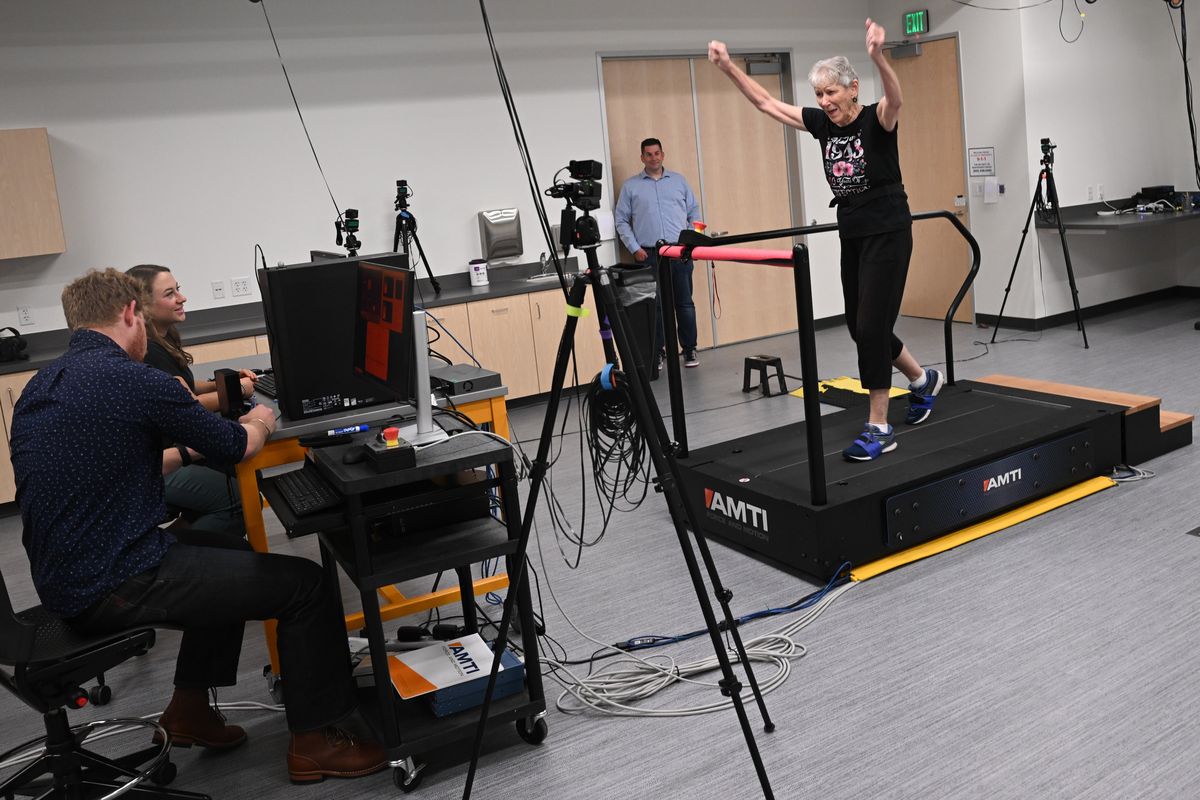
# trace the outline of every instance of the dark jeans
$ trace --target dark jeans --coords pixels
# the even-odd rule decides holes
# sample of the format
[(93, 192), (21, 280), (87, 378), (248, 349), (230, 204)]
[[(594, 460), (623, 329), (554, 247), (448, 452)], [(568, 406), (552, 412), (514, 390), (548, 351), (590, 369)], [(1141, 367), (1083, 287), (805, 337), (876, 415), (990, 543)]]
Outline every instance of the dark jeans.
[(892, 333), (899, 314), (912, 250), (912, 234), (909, 228), (905, 230), (841, 240), (841, 276), (846, 320), (849, 331), (857, 347), (860, 383), (868, 390), (891, 388), (892, 362), (899, 356), (904, 344)]
[[(676, 260), (672, 264), (671, 274), (678, 335), (681, 348), (685, 351), (695, 349), (697, 345), (697, 333), (696, 312), (692, 296), (693, 288), (693, 262), (689, 260), (680, 261)], [(656, 296), (656, 349), (662, 351), (665, 347), (665, 332), (661, 304), (661, 296)], [(657, 269), (657, 256), (650, 247), (647, 251), (647, 260), (642, 264)]]
[(226, 533), (181, 531), (157, 568), (130, 579), (70, 623), (85, 633), (115, 632), (140, 625), (166, 624), (184, 629), (176, 664), (175, 687), (202, 688), (235, 684), (245, 621), (278, 618), (277, 638), (288, 724), (293, 731), (311, 730), (335, 723), (353, 711), (355, 702), (341, 601), (322, 566), (308, 559), (284, 555), (253, 552), (242, 538)]

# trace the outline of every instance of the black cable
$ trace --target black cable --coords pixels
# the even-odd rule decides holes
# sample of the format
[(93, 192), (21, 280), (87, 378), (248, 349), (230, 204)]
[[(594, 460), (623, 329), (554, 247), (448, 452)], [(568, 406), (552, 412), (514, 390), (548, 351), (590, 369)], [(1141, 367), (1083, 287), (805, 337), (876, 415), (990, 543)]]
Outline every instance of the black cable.
[(278, 59), (303, 129), (321, 176), (334, 207), (338, 220), (342, 222), (342, 213), (333, 195), (306, 124), (299, 106), (298, 101), (278, 45), (268, 14), (265, 0), (258, 0), (263, 12)]
[[(1198, 189), (1200, 189), (1200, 156), (1197, 149), (1197, 128), (1194, 109), (1193, 92), (1187, 53), (1188, 39), (1186, 20), (1186, 3), (1181, 1), (1178, 8), (1180, 15), (1180, 36), (1176, 38), (1180, 43), (1180, 48), (1183, 64), (1186, 105), (1193, 157), (1194, 171)], [(1168, 2), (1167, 6), (1169, 15), (1172, 7)], [(1172, 26), (1174, 30), (1174, 23), (1172, 18)]]

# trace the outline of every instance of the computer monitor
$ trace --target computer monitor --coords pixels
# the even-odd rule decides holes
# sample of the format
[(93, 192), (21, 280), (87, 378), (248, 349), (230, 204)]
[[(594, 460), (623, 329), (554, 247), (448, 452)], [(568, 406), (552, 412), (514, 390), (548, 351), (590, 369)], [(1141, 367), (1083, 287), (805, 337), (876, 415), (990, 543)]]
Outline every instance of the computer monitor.
[[(297, 420), (393, 402), (393, 395), (376, 382), (355, 374), (351, 356), (355, 346), (358, 288), (357, 259), (340, 259), (260, 269), (257, 273), (267, 325), (272, 367), (275, 372), (278, 405), (287, 418)], [(405, 254), (381, 254), (363, 259), (392, 266), (407, 266)]]
[(316, 250), (310, 250), (310, 261), (315, 261), (339, 259), (344, 259), (348, 257), (346, 253)]

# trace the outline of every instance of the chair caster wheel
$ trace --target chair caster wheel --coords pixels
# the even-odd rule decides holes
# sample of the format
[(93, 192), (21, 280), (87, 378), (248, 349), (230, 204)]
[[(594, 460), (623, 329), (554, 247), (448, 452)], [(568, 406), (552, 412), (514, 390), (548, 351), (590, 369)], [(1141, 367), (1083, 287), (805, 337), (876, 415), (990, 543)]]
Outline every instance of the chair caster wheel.
[(112, 691), (110, 686), (106, 685), (99, 685), (89, 690), (88, 695), (89, 702), (95, 706), (104, 706), (111, 702), (112, 696)]

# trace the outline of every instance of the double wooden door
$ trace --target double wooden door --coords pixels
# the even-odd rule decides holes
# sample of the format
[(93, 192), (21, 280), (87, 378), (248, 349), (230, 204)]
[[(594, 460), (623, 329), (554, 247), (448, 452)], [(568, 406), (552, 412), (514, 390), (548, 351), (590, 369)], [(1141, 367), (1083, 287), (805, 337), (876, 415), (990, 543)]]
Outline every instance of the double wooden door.
[[(665, 168), (684, 174), (699, 201), (709, 232), (741, 233), (790, 227), (793, 218), (788, 176), (787, 140), (783, 126), (757, 111), (719, 70), (701, 58), (604, 58), (602, 66), (613, 195), (608, 202), (614, 207), (623, 181), (641, 171), (640, 141), (652, 137), (662, 140)], [(696, 262), (693, 297), (697, 310), (698, 342), (703, 347), (771, 335), (797, 328), (791, 270), (727, 262)], [(755, 75), (755, 79), (777, 98), (782, 92), (781, 74)], [(765, 249), (790, 249), (790, 240), (777, 240), (756, 245)]]

